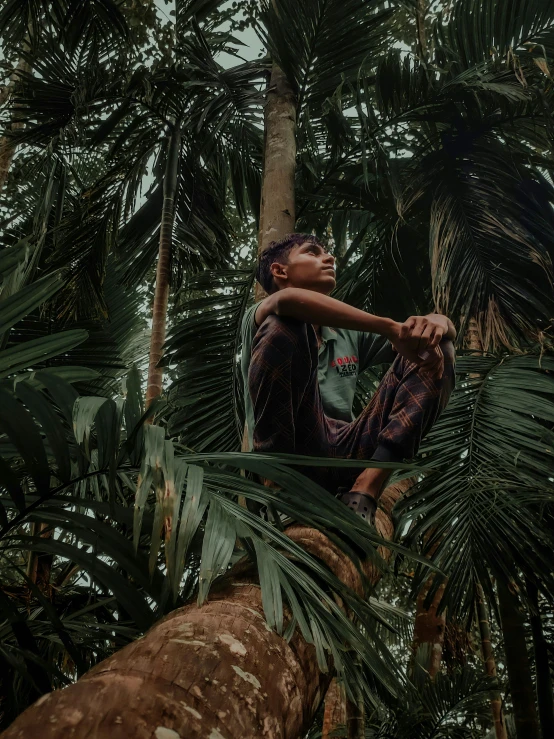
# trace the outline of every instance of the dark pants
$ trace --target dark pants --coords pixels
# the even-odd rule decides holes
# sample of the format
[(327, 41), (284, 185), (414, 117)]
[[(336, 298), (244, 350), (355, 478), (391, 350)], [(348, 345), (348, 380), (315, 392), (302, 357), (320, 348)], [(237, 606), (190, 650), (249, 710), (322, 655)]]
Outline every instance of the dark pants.
[[(283, 318), (272, 315), (261, 326), (253, 341), (248, 383), (254, 410), (254, 451), (296, 454), (323, 457), (388, 461), (411, 459), (416, 453), (422, 440), (447, 404), (455, 383), (455, 352), (450, 340), (440, 343), (446, 360), (442, 379), (432, 378), (419, 370), (418, 366), (399, 355), (383, 378), (371, 401), (358, 417), (350, 422), (330, 418), (324, 413), (318, 382), (318, 347), (316, 334), (312, 326), (292, 318)], [(334, 494), (338, 485), (350, 485), (363, 468), (326, 468), (309, 467), (301, 470), (310, 477)]]

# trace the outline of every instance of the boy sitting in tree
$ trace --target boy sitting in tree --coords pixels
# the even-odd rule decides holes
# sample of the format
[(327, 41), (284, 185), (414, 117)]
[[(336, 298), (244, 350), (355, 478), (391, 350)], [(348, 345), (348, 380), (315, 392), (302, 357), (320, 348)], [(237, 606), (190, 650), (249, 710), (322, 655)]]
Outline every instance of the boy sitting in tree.
[[(367, 313), (328, 296), (335, 286), (334, 258), (312, 235), (292, 234), (270, 246), (259, 258), (257, 279), (269, 296), (249, 309), (245, 315), (242, 330), (242, 374), (244, 379), (246, 419), (250, 450), (382, 462), (398, 462), (414, 457), (422, 440), (448, 402), (455, 383), (454, 325), (447, 317), (437, 314), (410, 317), (403, 323)], [(340, 499), (366, 520), (373, 524), (378, 499), (392, 470), (379, 468), (313, 468), (303, 471), (332, 493), (347, 483)], [(369, 404), (356, 419), (352, 412), (357, 378), (367, 367), (386, 362), (392, 363)]]

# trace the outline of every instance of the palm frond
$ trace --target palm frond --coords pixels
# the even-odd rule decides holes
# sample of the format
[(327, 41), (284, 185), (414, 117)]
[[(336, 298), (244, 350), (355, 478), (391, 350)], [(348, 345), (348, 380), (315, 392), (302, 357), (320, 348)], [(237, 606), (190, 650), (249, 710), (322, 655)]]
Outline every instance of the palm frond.
[(438, 179), (433, 182), (432, 174), (426, 184), (435, 189), (431, 208), (430, 241), (434, 296), (437, 308), (455, 319), (463, 333), (469, 317), (478, 317), (480, 338), (485, 349), (499, 345), (509, 348), (535, 338), (549, 325), (554, 309), (554, 281), (551, 201), (554, 197), (554, 190), (547, 182), (521, 170), (506, 159), (504, 151), (494, 141), (483, 139), (477, 143), (456, 138), (446, 142), (443, 155), (426, 161), (429, 175), (437, 166)]
[(447, 24), (443, 25), (442, 17), (438, 19), (434, 30), (437, 36), (439, 44), (447, 48), (449, 54), (457, 58), (460, 66), (466, 68), (495, 57), (506, 58), (511, 51), (541, 45), (550, 58), (554, 49), (552, 45), (554, 26), (554, 13), (550, 4), (539, 0), (519, 0), (506, 4), (499, 4), (493, 0), (460, 0), (455, 6)]
[[(490, 571), (499, 578), (517, 579), (519, 571), (540, 579), (546, 591), (552, 594), (552, 531), (547, 513), (554, 499), (552, 480), (554, 404), (553, 359), (549, 356), (463, 357), (457, 361), (461, 379), (448, 407), (424, 443), (425, 465), (438, 466), (438, 471), (418, 484), (411, 495), (399, 504), (398, 512), (404, 522), (413, 523), (404, 543), (418, 544), (428, 553), (436, 548), (432, 560), (448, 578), (444, 596), (451, 616), (471, 617), (476, 587), (480, 581), (492, 603), (494, 598), (490, 582)], [(424, 576), (421, 572), (414, 587), (420, 586)]]
[(167, 341), (165, 364), (175, 365), (174, 378), (169, 391), (171, 412), (168, 418), (168, 432), (172, 435), (177, 434), (184, 445), (199, 451), (230, 451), (239, 449), (242, 436), (244, 417), (239, 361), (242, 319), (251, 299), (253, 276), (252, 271), (205, 272), (189, 284), (189, 288), (207, 296), (193, 298), (184, 304)]
[(392, 9), (384, 9), (382, 3), (357, 0), (308, 0), (300, 6), (290, 0), (263, 3), (263, 21), (267, 31), (267, 44), (272, 58), (282, 68), (298, 97), (299, 111), (306, 105), (318, 116), (326, 98), (330, 97), (343, 81), (356, 81), (360, 68), (371, 66), (385, 41), (393, 13)]

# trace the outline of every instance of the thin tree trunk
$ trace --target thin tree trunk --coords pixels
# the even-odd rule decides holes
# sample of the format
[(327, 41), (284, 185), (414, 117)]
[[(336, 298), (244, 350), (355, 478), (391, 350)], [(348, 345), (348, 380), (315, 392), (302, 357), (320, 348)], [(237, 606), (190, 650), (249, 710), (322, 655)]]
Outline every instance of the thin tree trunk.
[[(10, 135), (5, 135), (0, 138), (0, 193), (6, 182), (16, 148), (17, 148)], [(20, 73), (30, 71), (30, 65), (24, 58), (20, 58), (16, 68), (11, 76), (9, 84), (0, 92), (0, 105), (3, 105), (8, 99), (18, 81)], [(15, 133), (23, 127), (23, 122), (14, 118), (11, 122), (7, 124), (6, 128), (9, 133)]]
[(428, 48), (427, 44), (426, 23), (427, 9), (428, 11), (427, 0), (417, 0), (416, 13), (416, 28), (418, 44), (418, 49), (420, 57), (424, 61), (427, 57)]
[[(218, 739), (233, 739), (263, 736), (267, 739), (299, 739), (310, 726), (330, 681), (330, 675), (319, 672), (314, 646), (305, 642), (299, 630), (289, 642), (265, 626), (260, 587), (244, 577), (235, 578), (211, 594), (209, 602), (201, 608), (193, 604), (177, 610), (139, 639), (98, 665), (71, 686), (44, 696), (17, 718), (2, 737), (8, 739), (40, 735), (42, 739), (106, 739)], [(340, 579), (361, 594), (361, 578), (355, 565), (321, 532), (297, 525), (286, 531), (289, 536), (308, 551), (323, 560)], [(381, 518), (389, 516), (381, 510)]]
[(517, 739), (540, 739), (540, 733), (531, 672), (531, 666), (525, 638), (525, 620), (516, 597), (502, 581), (498, 580), (497, 585), (499, 608), (501, 619), (507, 669), (513, 706)]
[(444, 609), (439, 615), (438, 608), (446, 586), (446, 581), (439, 585), (430, 606), (426, 609), (425, 601), (434, 581), (434, 577), (430, 576), (418, 594), (416, 605), (416, 613), (412, 646), (415, 661), (419, 651), (420, 662), (423, 657), (424, 666), (432, 680), (440, 670), (446, 627), (446, 617)]
[(364, 705), (362, 700), (359, 696), (355, 701), (347, 700), (346, 705), (346, 733), (347, 739), (365, 739), (365, 718)]
[[(51, 598), (52, 594), (52, 589), (50, 581), (51, 577), (51, 571), (54, 555), (33, 550), (29, 552), (29, 557), (27, 565), (27, 575), (31, 581), (35, 584), (46, 597)], [(32, 535), (44, 538), (51, 538), (52, 534), (52, 530), (48, 524), (39, 522), (35, 522), (32, 526)]]
[[(490, 627), (483, 588), (479, 584), (477, 596), (477, 613), (481, 642), (481, 646), (485, 669), (487, 676), (492, 677), (496, 677), (496, 665), (492, 645)], [(496, 739), (507, 739), (507, 733), (503, 715), (501, 695), (499, 693), (490, 700)]]
[[(296, 159), (296, 101), (285, 75), (277, 65), (273, 65), (264, 114), (264, 162), (262, 182), (258, 244), (258, 252), (262, 253), (272, 241), (280, 239), (294, 231), (295, 221), (295, 190), (294, 186)], [(241, 451), (248, 451), (248, 430), (245, 422), (241, 447)], [(265, 294), (260, 285), (255, 285), (255, 301), (261, 300)]]
[(344, 727), (346, 732), (346, 697), (343, 684), (337, 681), (337, 679), (333, 679), (326, 695), (321, 739), (331, 739), (332, 736), (336, 738), (339, 727)]
[[(296, 100), (289, 83), (281, 69), (274, 64), (272, 70), (265, 110), (265, 129), (264, 168), (262, 184), (259, 237), (259, 253), (263, 252), (271, 242), (277, 240), (294, 231), (295, 223), (295, 177), (296, 155)], [(262, 299), (264, 293), (258, 285), (256, 291), (256, 300)]]
[(148, 377), (146, 395), (146, 402), (147, 408), (153, 400), (162, 394), (163, 369), (158, 366), (162, 356), (162, 351), (166, 336), (167, 316), (170, 282), (170, 273), (172, 249), (173, 231), (175, 216), (175, 201), (178, 183), (178, 169), (180, 157), (181, 139), (179, 124), (175, 123), (169, 139), (163, 189), (163, 200), (155, 290), (153, 303), (152, 328), (150, 345)]
[(535, 584), (528, 579), (526, 583), (528, 596), (531, 604), (530, 618), (533, 642), (536, 678), (536, 691), (540, 725), (543, 739), (547, 737), (554, 737), (554, 718), (553, 691), (548, 654), (548, 644), (545, 638), (544, 634), (539, 606), (538, 590)]

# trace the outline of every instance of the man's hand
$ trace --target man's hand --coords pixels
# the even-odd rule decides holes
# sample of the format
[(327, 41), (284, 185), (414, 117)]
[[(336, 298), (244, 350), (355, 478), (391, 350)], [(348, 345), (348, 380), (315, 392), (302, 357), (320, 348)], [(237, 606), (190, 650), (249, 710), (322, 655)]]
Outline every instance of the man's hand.
[(431, 349), (438, 346), (440, 342), (443, 338), (455, 339), (455, 332), (451, 323), (446, 316), (438, 314), (431, 314), (427, 316), (412, 316), (400, 325), (400, 333), (399, 338), (405, 340), (412, 340), (414, 345), (418, 342), (416, 348), (419, 354), (426, 349)]
[(441, 378), (444, 371), (444, 357), (439, 344), (443, 338), (455, 338), (455, 329), (447, 317), (437, 314), (426, 316), (412, 316), (403, 323), (396, 323), (389, 337), (394, 348), (405, 358), (421, 367), (423, 371), (435, 377)]

